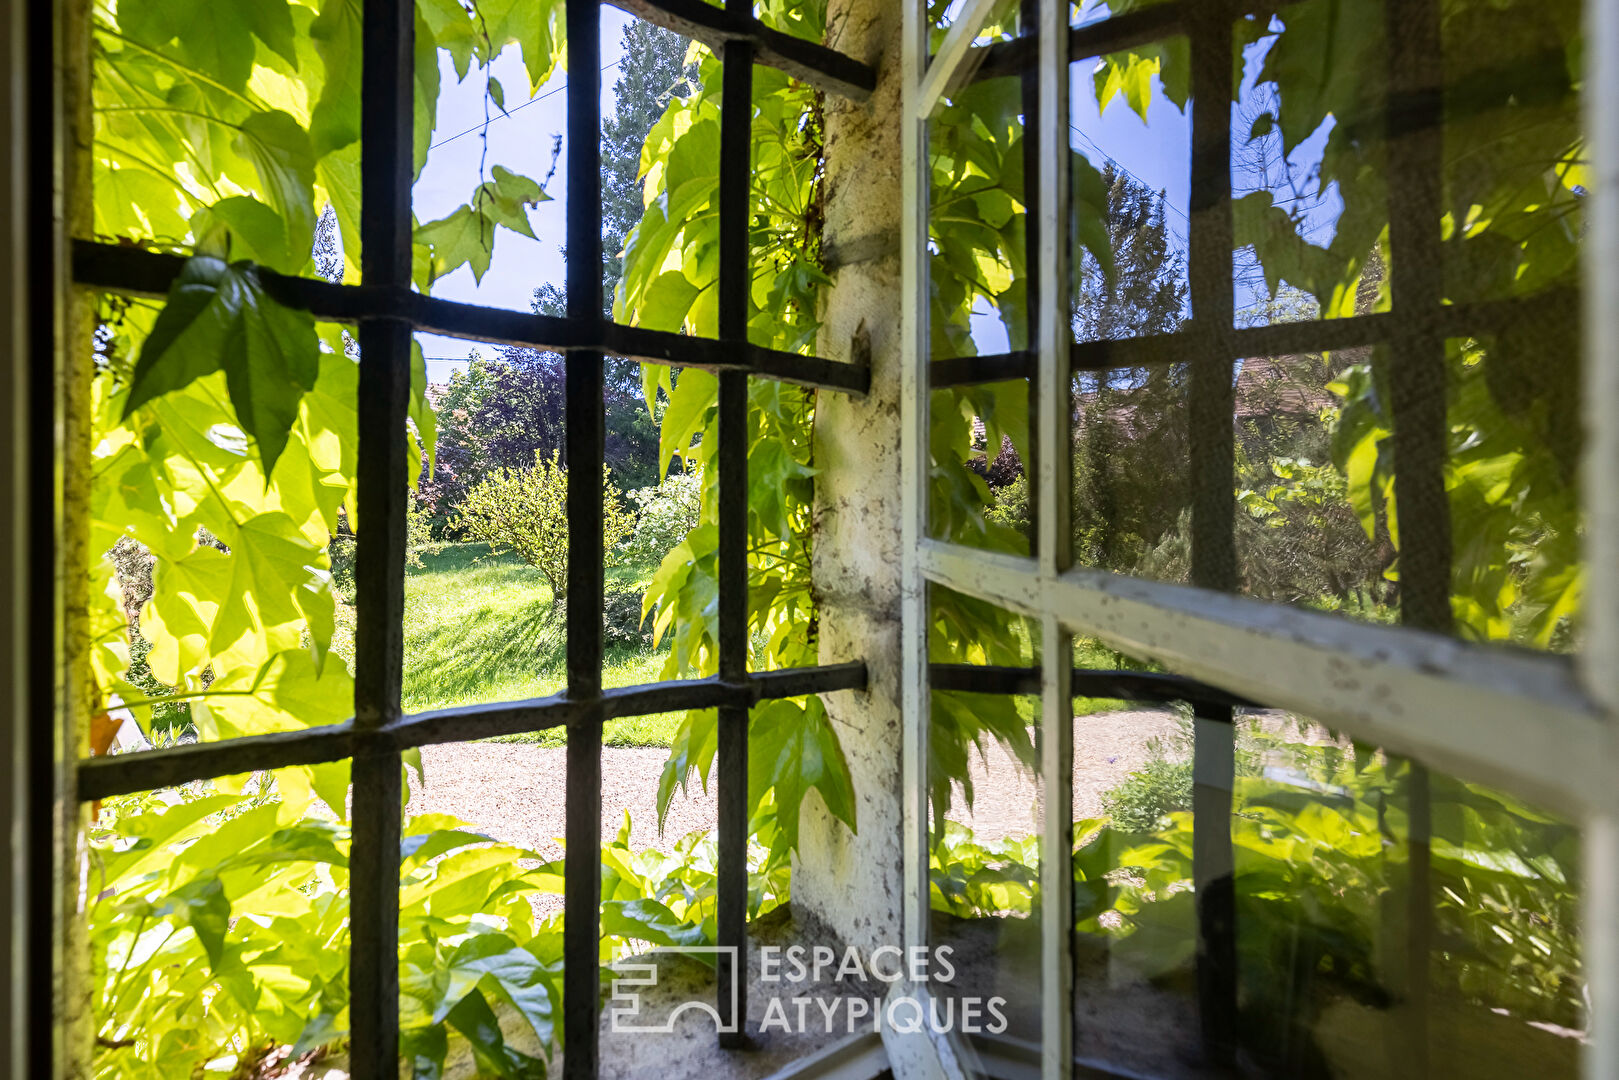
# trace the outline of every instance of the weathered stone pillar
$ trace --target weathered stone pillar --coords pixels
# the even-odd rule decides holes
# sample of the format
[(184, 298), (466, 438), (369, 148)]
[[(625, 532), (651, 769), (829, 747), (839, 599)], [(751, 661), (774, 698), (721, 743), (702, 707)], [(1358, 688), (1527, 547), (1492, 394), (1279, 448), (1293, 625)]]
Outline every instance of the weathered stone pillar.
[(816, 491), (813, 575), (819, 601), (820, 663), (867, 660), (869, 690), (826, 695), (827, 709), (847, 755), (857, 798), (857, 835), (835, 820), (813, 792), (804, 802), (792, 894), (795, 911), (818, 919), (850, 945), (868, 950), (882, 944), (903, 945), (900, 667), (901, 557), (900, 413), (901, 6), (890, 0), (830, 0), (828, 45), (875, 66), (879, 75), (872, 99), (860, 104), (828, 96), (825, 108), (825, 257), (832, 281), (818, 352), (832, 359), (870, 360), (871, 394), (858, 400), (827, 392), (818, 398), (815, 437)]

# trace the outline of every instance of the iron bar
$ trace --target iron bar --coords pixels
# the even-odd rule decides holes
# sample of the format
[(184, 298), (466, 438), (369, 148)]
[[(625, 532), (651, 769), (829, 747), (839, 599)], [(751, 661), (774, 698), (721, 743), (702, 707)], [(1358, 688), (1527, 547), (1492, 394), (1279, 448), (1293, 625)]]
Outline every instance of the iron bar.
[[(568, 718), (566, 755), (563, 1010), (563, 1059), (565, 1080), (595, 1080), (599, 1062), (602, 738), (598, 709), (586, 707)], [(601, 352), (584, 348), (566, 356), (567, 552), (566, 664), (568, 698), (591, 703), (600, 698), (603, 646), (603, 491), (598, 485), (604, 458), (603, 362)], [(567, 106), (566, 311), (577, 324), (599, 318), (602, 308), (600, 116), (600, 0), (566, 0), (566, 20), (569, 75)]]
[(1230, 705), (1194, 703), (1193, 776), (1193, 873), (1198, 922), (1196, 970), (1201, 1038), (1204, 1053), (1214, 1062), (1229, 1064), (1235, 1059), (1237, 1046), (1237, 971), (1234, 866), (1235, 857), (1230, 831), (1235, 765), (1234, 715)]
[(753, 16), (751, 5), (728, 3), (723, 9), (701, 0), (607, 0), (615, 6), (639, 18), (705, 44), (719, 57), (733, 44), (747, 45), (754, 62), (778, 69), (820, 90), (858, 101), (864, 101), (876, 86), (876, 72), (872, 67), (826, 47), (764, 25)]
[(11, 631), (28, 635), (8, 643), (24, 677), (9, 720), (17, 756), (4, 764), (12, 770), (2, 787), (19, 819), (11, 821), (8, 868), (21, 879), (5, 883), (11, 893), (4, 933), (18, 954), (4, 973), (12, 982), (0, 1030), (20, 1041), (1, 1052), (0, 1068), (17, 1067), (36, 1077), (63, 1075), (78, 1056), (61, 1055), (61, 1017), (52, 1015), (68, 973), (62, 887), (74, 880), (64, 853), (63, 834), (79, 825), (67, 698), (61, 679), (66, 670), (62, 576), (47, 569), (56, 563), (65, 505), (62, 477), (66, 358), (61, 347), (66, 295), (61, 221), (66, 220), (64, 78), (70, 67), (64, 61), (63, 4), (12, 5), (7, 14), (22, 22), (21, 41), (7, 44), (15, 80), (3, 96), (9, 106), (21, 95), (21, 106), (8, 113), (7, 128), (20, 120), (27, 128), (14, 143), (12, 204), (4, 211), (22, 235), (7, 264), (21, 284), (11, 295), (26, 308), (18, 314), (27, 343), (26, 360), (12, 370), (12, 432), (27, 432), (26, 442), (13, 436), (13, 481), (22, 487), (27, 510), (8, 525), (17, 546), (6, 553), (25, 606)]
[[(1074, 697), (1111, 698), (1129, 701), (1164, 703), (1181, 701), (1212, 706), (1254, 708), (1262, 707), (1244, 698), (1186, 677), (1167, 673), (1077, 668), (1070, 675)], [(996, 694), (1034, 695), (1040, 693), (1041, 668), (941, 663), (929, 665), (929, 685), (932, 690)]]
[[(1190, 210), (1188, 271), (1192, 314), (1188, 416), (1191, 469), (1191, 584), (1209, 589), (1233, 592), (1238, 582), (1235, 542), (1235, 449), (1233, 223), (1231, 192), (1231, 127), (1227, 104), (1231, 98), (1233, 33), (1229, 3), (1210, 0), (1188, 11), (1192, 100)], [(1194, 882), (1198, 915), (1197, 980), (1202, 1052), (1211, 1066), (1224, 1067), (1234, 1063), (1237, 982), (1231, 811), (1235, 742), (1230, 706), (1194, 705)]]
[[(1186, 4), (1180, 0), (1157, 4), (1069, 30), (1068, 61), (1074, 62), (1149, 43), (1180, 32), (1186, 16)], [(963, 61), (958, 79), (984, 80), (1015, 75), (1033, 68), (1036, 43), (1032, 37), (1019, 37), (1014, 39), (978, 47)]]
[[(1069, 302), (1065, 295), (1046, 298), (1060, 307), (1050, 313), (1042, 307), (1043, 268), (1051, 279), (1050, 286), (1059, 294), (1068, 290), (1066, 253), (1053, 249), (1051, 254), (1062, 267), (1047, 267), (1045, 257), (1025, 258), (1025, 314), (1020, 345), (1029, 358), (1027, 406), (1028, 431), (1027, 476), (1057, 489), (1058, 501), (1038, 491), (1028, 500), (1030, 555), (1040, 559), (1044, 547), (1051, 548), (1042, 564), (1065, 569), (1071, 560), (1071, 545), (1065, 541), (1071, 515), (1067, 500), (1069, 465), (1065, 452), (1052, 461), (1057, 471), (1041, 471), (1042, 457), (1051, 446), (1068, 446), (1068, 432), (1042, 431), (1055, 414), (1065, 418), (1055, 426), (1068, 427), (1069, 386), (1046, 385), (1039, 354), (1069, 336)], [(1026, 208), (1024, 227), (1025, 252), (1043, 254), (1042, 225), (1056, 230), (1059, 241), (1065, 248), (1066, 226), (1055, 226), (1055, 220), (1067, 221), (1057, 201), (1067, 202), (1061, 190), (1046, 193), (1055, 196), (1048, 207), (1042, 200), (1042, 183), (1058, 177), (1066, 188), (1067, 159), (1056, 155), (1042, 166), (1042, 154), (1050, 152), (1041, 123), (1041, 68), (1035, 64), (1020, 74), (1020, 102), (1023, 113), (1022, 174), (1025, 188), (1019, 199)], [(1040, 0), (1019, 0), (1019, 41), (1039, 42)], [(1042, 408), (1042, 399), (1050, 393), (1058, 396), (1048, 404), (1065, 403), (1055, 411)], [(1051, 532), (1041, 529), (1042, 518), (1057, 523)], [(998, 446), (986, 455), (986, 464), (1000, 451)], [(1062, 326), (1045, 327), (1046, 319), (1058, 321)], [(1067, 93), (1058, 95), (1066, 112)], [(1059, 544), (1049, 543), (1054, 536), (1063, 538)], [(1061, 558), (1054, 556), (1057, 548), (1062, 548)]]
[[(1388, 68), (1385, 132), (1387, 138), (1391, 307), (1396, 315), (1440, 310), (1444, 300), (1443, 247), (1441, 241), (1442, 194), (1443, 52), (1439, 6), (1432, 0), (1385, 0)], [(1444, 473), (1448, 451), (1446, 345), (1443, 330), (1425, 318), (1407, 318), (1389, 344), (1389, 382), (1395, 456), (1394, 495), (1401, 528), (1399, 609), (1403, 625), (1441, 633), (1451, 633), (1452, 528)], [(1430, 798), (1428, 769), (1411, 760), (1402, 787), (1408, 810), (1405, 910), (1395, 917), (1404, 930), (1393, 1066), (1399, 1076), (1417, 1078), (1429, 1075), (1429, 970), (1433, 918), (1430, 876)]]
[(563, 726), (586, 712), (602, 720), (728, 705), (745, 708), (760, 701), (866, 687), (866, 665), (858, 662), (752, 673), (741, 683), (723, 682), (718, 676), (607, 689), (597, 699), (579, 700), (564, 693), (523, 701), (455, 707), (407, 715), (386, 728), (359, 729), (350, 721), (333, 725), (82, 760), (78, 764), (79, 800), (88, 801), (246, 772), (336, 761), (352, 755), (360, 745), (374, 743), (393, 750), (535, 732)]
[[(365, 317), (392, 317), (407, 322), (416, 330), (494, 344), (530, 347), (564, 353), (593, 349), (638, 362), (725, 371), (736, 370), (791, 383), (863, 395), (869, 387), (869, 370), (864, 366), (753, 345), (741, 340), (710, 339), (613, 323), (602, 319), (598, 310), (575, 317), (544, 316), (424, 296), (407, 288), (387, 288), (370, 285), (335, 285), (313, 278), (284, 275), (261, 268), (258, 276), (267, 293), (285, 305), (304, 310), (325, 321), (354, 323)], [(128, 294), (163, 298), (185, 263), (183, 256), (81, 240), (73, 243), (73, 265), (76, 284)]]
[[(410, 468), (406, 437), (412, 339), (410, 323), (394, 317), (363, 318), (359, 333), (356, 591), (358, 616), (355, 638), (355, 728), (365, 730), (386, 728), (401, 716), (405, 546), (404, 484)], [(350, 863), (350, 1066), (356, 1080), (396, 1080), (398, 1073), (398, 895), (403, 786), (401, 754), (379, 741), (357, 747), (351, 766), (353, 815)], [(408, 288), (411, 282), (415, 6), (402, 0), (367, 0), (363, 9), (361, 188), (361, 279), (376, 287)]]
[[(732, 705), (719, 708), (716, 759), (718, 818), (716, 933), (718, 946), (734, 950), (735, 964), (718, 964), (717, 991), (722, 1047), (746, 1046), (747, 786), (749, 709)], [(748, 375), (730, 370), (719, 376), (717, 428), (718, 484), (718, 666), (721, 679), (738, 683), (746, 679), (748, 663)], [(723, 48), (719, 190), (719, 256), (718, 319), (721, 338), (746, 341), (750, 308), (751, 264), (748, 231), (750, 221), (753, 42), (738, 38), (726, 42)], [(751, 14), (750, 0), (727, 0), (728, 15)]]
[[(1338, 319), (1273, 324), (1233, 329), (1229, 334), (1230, 356), (1261, 357), (1317, 353), (1379, 345), (1399, 337), (1417, 317), (1383, 312)], [(1442, 338), (1486, 335), (1532, 319), (1557, 317), (1572, 318), (1579, 309), (1576, 291), (1557, 287), (1522, 298), (1442, 305), (1419, 319), (1426, 331)], [(1193, 327), (1183, 331), (1130, 338), (1074, 342), (1071, 353), (1073, 371), (1101, 371), (1196, 362), (1199, 329)], [(940, 358), (929, 364), (931, 388), (978, 384), (1027, 377), (1034, 365), (1032, 352), (1016, 351), (1006, 353)], [(1214, 363), (1228, 363), (1224, 357)]]

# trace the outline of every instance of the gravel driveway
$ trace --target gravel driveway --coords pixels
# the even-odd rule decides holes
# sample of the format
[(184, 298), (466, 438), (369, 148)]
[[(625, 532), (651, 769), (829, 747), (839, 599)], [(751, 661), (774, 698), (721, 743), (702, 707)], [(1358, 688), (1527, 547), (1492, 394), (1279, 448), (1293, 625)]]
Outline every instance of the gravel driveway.
[[(499, 840), (532, 849), (548, 860), (562, 856), (566, 748), (507, 743), (429, 745), (421, 750), (427, 785), (412, 795), (410, 813), (451, 813)], [(660, 748), (605, 748), (603, 752), (603, 841), (615, 837), (628, 810), (632, 820), (631, 846), (639, 850), (653, 845), (667, 851), (672, 841), (693, 831), (713, 828), (718, 817), (714, 797), (695, 787), (690, 795), (675, 792), (662, 840), (657, 834), (656, 793), (667, 751)], [(1074, 806), (1076, 819), (1100, 814), (1101, 795), (1146, 761), (1148, 738), (1174, 733), (1177, 718), (1170, 711), (1141, 709), (1088, 715), (1074, 720), (1075, 771)], [(996, 744), (985, 757), (973, 756), (970, 766), (976, 791), (975, 810), (969, 816), (959, 806), (950, 816), (972, 827), (982, 840), (1029, 834), (1034, 829), (1036, 801), (1033, 780)]]

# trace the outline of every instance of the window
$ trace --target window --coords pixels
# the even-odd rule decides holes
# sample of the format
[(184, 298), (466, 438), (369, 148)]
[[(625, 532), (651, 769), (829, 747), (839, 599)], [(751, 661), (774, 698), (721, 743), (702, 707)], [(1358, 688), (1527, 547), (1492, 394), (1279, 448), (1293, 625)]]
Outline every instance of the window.
[[(564, 964), (566, 1076), (596, 1075), (599, 969), (601, 727), (605, 720), (689, 708), (719, 709), (719, 941), (740, 946), (747, 912), (747, 716), (755, 702), (865, 685), (864, 663), (750, 673), (747, 668), (747, 381), (751, 375), (857, 395), (867, 390), (867, 369), (749, 344), (749, 190), (753, 65), (772, 64), (828, 93), (864, 97), (875, 83), (870, 67), (766, 26), (746, 3), (717, 8), (699, 3), (626, 3), (635, 14), (707, 44), (725, 63), (721, 128), (719, 335), (717, 341), (614, 324), (602, 318), (599, 2), (569, 0), (565, 24), (572, 71), (568, 97), (567, 315), (549, 318), (445, 301), (412, 291), (413, 28), (417, 7), (403, 0), (364, 4), (361, 148), (362, 285), (344, 286), (263, 271), (263, 286), (281, 302), (320, 318), (359, 326), (358, 601), (354, 719), (325, 726), (81, 761), (74, 772), (81, 802), (237, 773), (351, 759), (353, 768), (350, 947), (351, 1053), (354, 1076), (394, 1077), (399, 1063), (398, 958), (402, 753), (422, 745), (563, 727), (568, 730), (566, 931)], [(585, 477), (601, 471), (603, 456), (602, 355), (719, 372), (719, 674), (711, 678), (602, 689), (603, 513), (599, 492), (578, 484), (569, 493), (567, 690), (547, 698), (406, 715), (401, 708), (405, 487), (412, 332), (418, 330), (566, 353), (566, 457)], [(113, 294), (163, 296), (186, 264), (179, 257), (75, 237), (71, 256), (73, 284)], [(36, 68), (34, 94), (49, 101), (53, 72), (45, 63)], [(738, 999), (722, 974), (717, 1000), (727, 1023)], [(48, 974), (51, 956), (42, 949), (33, 960)], [(46, 114), (36, 135), (54, 137)], [(48, 343), (48, 321), (36, 330)]]
[[(1592, 577), (1575, 632), (1540, 627), (1510, 648), (1489, 640), (1509, 635), (1473, 599), (1482, 538), (1466, 490), (1467, 453), (1491, 433), (1468, 425), (1465, 402), (1484, 366), (1530, 355), (1575, 363), (1580, 247), (1585, 244), (1585, 287), (1610, 289), (1614, 270), (1592, 234), (1560, 236), (1559, 270), (1537, 280), (1507, 244), (1482, 257), (1494, 183), (1516, 168), (1539, 177), (1591, 162), (1585, 150), (1613, 128), (1604, 103), (1579, 120), (1581, 69), (1558, 50), (1579, 36), (1579, 11), (1512, 15), (1422, 0), (1352, 3), (1007, 4), (907, 5), (906, 66), (906, 444), (907, 940), (929, 940), (931, 694), (1038, 694), (1042, 969), (1038, 1034), (1042, 1076), (1185, 1068), (1145, 1054), (1098, 1062), (1075, 1032), (1075, 872), (1084, 845), (1072, 812), (1076, 696), (1188, 702), (1193, 719), (1190, 879), (1196, 894), (1194, 1056), (1211, 1068), (1236, 1061), (1239, 1010), (1256, 1008), (1254, 972), (1242, 973), (1244, 858), (1233, 802), (1245, 709), (1283, 709), (1379, 751), (1402, 814), (1401, 955), (1389, 961), (1391, 1067), (1413, 1076), (1444, 1074), (1429, 1028), (1427, 980), (1436, 916), (1429, 851), (1445, 844), (1436, 811), (1457, 772), (1574, 815), (1584, 829), (1590, 1029), (1612, 1030), (1611, 959), (1600, 923), (1614, 905), (1605, 707), (1612, 710), (1613, 594), (1595, 565), (1612, 551), (1600, 522), (1613, 512), (1611, 317), (1588, 299), (1586, 372), (1545, 373), (1563, 396), (1493, 382), (1495, 401), (1536, 395), (1569, 426), (1586, 394), (1585, 516), (1559, 519), (1564, 538), (1580, 537)], [(1381, 496), (1398, 515), (1397, 567), (1369, 566), (1357, 532), (1324, 558), (1359, 574), (1342, 592), (1393, 598), (1380, 617), (1312, 609), (1252, 564), (1257, 515), (1277, 512), (1237, 491), (1250, 436), (1356, 399), (1352, 387), (1327, 388), (1321, 364), (1378, 382)], [(1167, 144), (1190, 188), (1140, 194), (1143, 206), (1156, 204), (1186, 269), (1184, 311), (1168, 306), (1168, 328), (1084, 315), (1105, 298), (1095, 237), (1100, 174), (1131, 176), (1076, 120), (1093, 79), (1100, 102), (1115, 93), (1153, 124), (1137, 141)], [(1147, 540), (1159, 559), (1113, 557), (1109, 544), (1079, 544), (1095, 480), (1073, 473), (1085, 459), (1082, 429), (1127, 442), (1164, 430), (1186, 466), (1113, 475), (1110, 496), (1158, 500), (1169, 524)], [(981, 475), (996, 467), (998, 433), (1024, 428), (1030, 485), (1022, 540), (950, 530), (940, 481), (973, 454)], [(930, 597), (953, 592), (1033, 626), (1033, 668), (929, 663)], [(962, 239), (977, 268), (946, 249), (953, 210), (929, 200), (988, 197), (966, 154), (1006, 161), (1019, 138), (1025, 149), (1010, 197), (1028, 204), (1027, 238)], [(949, 387), (986, 436), (957, 459), (941, 460), (939, 392)], [(1554, 182), (1530, 211), (1541, 222), (1597, 205), (1584, 183)], [(1154, 666), (1153, 673), (1101, 671), (1076, 664), (1076, 640)], [(1279, 123), (1288, 151), (1243, 177), (1233, 152), (1255, 147)], [(1329, 289), (1306, 261), (1356, 245), (1360, 262)], [(1543, 148), (1486, 145), (1536, 108)], [(1281, 200), (1300, 161), (1325, 173), (1304, 209)], [(1291, 82), (1263, 65), (1298, 64), (1303, 40), (1322, 46)], [(957, 321), (940, 325), (940, 292), (978, 288), (977, 300), (943, 308)], [(1596, 16), (1585, 71), (1616, 36)], [(1519, 432), (1522, 453), (1555, 459), (1542, 434)], [(1548, 93), (1531, 104), (1524, 73), (1539, 65)], [(1557, 323), (1563, 348), (1525, 339)], [(1309, 295), (1305, 309), (1278, 310), (1275, 299)], [(1613, 1062), (1601, 1035), (1590, 1058)]]

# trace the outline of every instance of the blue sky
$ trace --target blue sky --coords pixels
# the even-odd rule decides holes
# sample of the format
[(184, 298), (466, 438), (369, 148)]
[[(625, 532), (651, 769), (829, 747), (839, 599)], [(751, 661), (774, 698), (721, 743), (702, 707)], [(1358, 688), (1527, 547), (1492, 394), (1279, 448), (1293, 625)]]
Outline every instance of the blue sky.
[[(441, 85), (433, 147), (414, 189), (414, 207), (418, 220), (425, 223), (448, 215), (467, 200), (480, 181), (486, 74), (495, 76), (504, 88), (509, 116), (489, 105), (487, 169), (499, 164), (542, 182), (551, 168), (553, 137), (565, 132), (568, 74), (561, 70), (530, 98), (524, 98), (527, 76), (516, 48), (507, 48), (485, 74), (474, 67), (459, 84), (449, 55), (441, 52)], [(498, 229), (490, 269), (477, 284), (466, 265), (433, 283), (434, 296), (524, 311), (529, 310), (533, 289), (546, 282), (562, 282), (564, 274), (565, 193), (563, 188), (568, 151), (564, 141), (548, 191), (554, 200), (531, 209), (528, 216), (538, 241), (504, 229)], [(631, 17), (604, 4), (601, 36), (603, 65), (614, 65), (602, 72), (602, 111), (608, 115), (614, 106), (613, 86), (621, 53), (621, 32)], [(446, 381), (456, 365), (433, 357), (466, 358), (474, 347), (489, 355), (493, 350), (468, 341), (431, 334), (417, 334), (428, 360), (429, 381)]]
[[(480, 181), (480, 162), (487, 137), (486, 167), (500, 164), (541, 181), (551, 169), (553, 140), (565, 130), (567, 74), (560, 71), (528, 100), (519, 94), (528, 82), (516, 49), (507, 49), (488, 71), (505, 86), (509, 116), (489, 106), (491, 119), (485, 129), (485, 74), (474, 69), (459, 83), (447, 54), (441, 54), (441, 87), (433, 148), (414, 190), (416, 217), (424, 222), (444, 217), (465, 201)], [(1104, 112), (1096, 107), (1088, 61), (1071, 67), (1070, 144), (1099, 168), (1110, 158), (1167, 201), (1166, 224), (1183, 247), (1186, 241), (1190, 175), (1189, 117), (1165, 98), (1155, 77), (1146, 123), (1118, 95)], [(554, 199), (529, 211), (537, 241), (503, 229), (498, 231), (491, 266), (480, 285), (465, 266), (434, 283), (435, 296), (527, 311), (536, 286), (563, 280), (566, 143), (555, 160), (556, 171), (547, 189)], [(622, 29), (631, 17), (613, 7), (602, 7), (602, 111), (612, 112)], [(457, 339), (421, 333), (431, 381), (440, 381), (478, 345)], [(984, 353), (1007, 347), (1000, 320), (986, 313), (974, 318), (974, 335)], [(1292, 169), (1307, 172), (1318, 162), (1330, 121), (1293, 154)], [(1340, 207), (1330, 198), (1305, 209), (1312, 223), (1323, 227), (1317, 242), (1325, 243)], [(1269, 41), (1250, 47), (1243, 95), (1249, 94)], [(1260, 298), (1238, 295), (1239, 309)], [(1239, 143), (1247, 133), (1233, 133)]]

